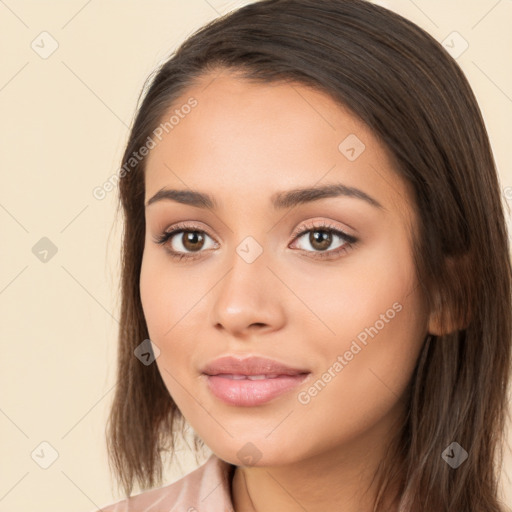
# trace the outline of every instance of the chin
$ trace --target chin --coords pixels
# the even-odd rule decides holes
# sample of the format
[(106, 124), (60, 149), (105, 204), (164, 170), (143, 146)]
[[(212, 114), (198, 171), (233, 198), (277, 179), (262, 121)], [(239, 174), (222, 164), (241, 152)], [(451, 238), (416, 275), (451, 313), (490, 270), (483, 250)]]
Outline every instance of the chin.
[(233, 440), (227, 445), (208, 445), (216, 456), (236, 466), (257, 467), (266, 467), (277, 466), (296, 463), (298, 459), (295, 457), (290, 457), (290, 453), (295, 453), (293, 449), (286, 447), (279, 443), (279, 447), (267, 440), (260, 441), (257, 439), (242, 442), (238, 440)]

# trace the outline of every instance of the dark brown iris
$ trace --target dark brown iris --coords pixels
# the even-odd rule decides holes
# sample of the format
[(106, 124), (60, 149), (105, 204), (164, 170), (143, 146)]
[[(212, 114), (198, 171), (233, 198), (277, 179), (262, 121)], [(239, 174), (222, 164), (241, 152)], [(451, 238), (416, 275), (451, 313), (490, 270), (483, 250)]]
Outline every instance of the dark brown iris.
[(204, 236), (200, 233), (196, 231), (191, 232), (187, 232), (182, 234), (182, 242), (184, 247), (189, 251), (193, 251), (200, 250), (204, 244)]
[(323, 250), (328, 249), (332, 242), (332, 233), (325, 231), (319, 230), (311, 231), (309, 235), (309, 240), (312, 247), (319, 250)]

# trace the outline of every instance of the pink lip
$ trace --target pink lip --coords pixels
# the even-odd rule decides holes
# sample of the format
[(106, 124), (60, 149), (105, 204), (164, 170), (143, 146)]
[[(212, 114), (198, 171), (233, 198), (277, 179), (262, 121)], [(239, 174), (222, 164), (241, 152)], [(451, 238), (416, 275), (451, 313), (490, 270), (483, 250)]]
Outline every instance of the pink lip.
[(261, 357), (253, 356), (242, 359), (231, 356), (226, 356), (216, 359), (208, 364), (202, 369), (202, 373), (209, 375), (227, 374), (242, 375), (256, 375), (267, 374), (290, 375), (296, 375), (310, 372), (307, 369), (295, 368), (283, 364), (271, 359)]
[[(217, 359), (203, 368), (202, 372), (206, 376), (208, 386), (213, 395), (228, 404), (238, 406), (254, 406), (263, 404), (292, 389), (302, 383), (310, 374), (308, 370), (291, 367), (270, 359), (259, 357), (249, 357), (245, 359), (240, 359), (228, 356)], [(233, 379), (228, 376), (259, 376), (264, 375), (269, 378), (255, 380), (245, 379)]]

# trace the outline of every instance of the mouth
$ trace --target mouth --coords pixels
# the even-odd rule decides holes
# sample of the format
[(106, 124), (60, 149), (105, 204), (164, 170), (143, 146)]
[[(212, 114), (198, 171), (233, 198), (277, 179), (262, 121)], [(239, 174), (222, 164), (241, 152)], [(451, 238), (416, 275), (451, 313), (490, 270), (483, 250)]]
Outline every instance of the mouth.
[(211, 362), (202, 369), (202, 373), (208, 388), (215, 397), (227, 404), (239, 407), (250, 407), (265, 404), (290, 391), (305, 381), (312, 372), (302, 368), (293, 367), (271, 359), (253, 356), (243, 359), (233, 356), (225, 356)]
[(275, 360), (263, 357), (253, 356), (241, 358), (229, 355), (214, 360), (202, 368), (202, 373), (211, 376), (223, 374), (228, 375), (247, 377), (265, 377), (270, 378), (285, 375), (296, 375), (304, 373), (310, 373), (307, 369), (290, 366)]
[(215, 397), (228, 404), (239, 407), (252, 407), (264, 404), (290, 391), (302, 383), (308, 377), (309, 373), (304, 373), (293, 375), (254, 375), (250, 376), (222, 374), (214, 375), (205, 375), (208, 388)]
[(219, 373), (221, 374), (210, 375), (213, 376), (217, 376), (229, 379), (236, 380), (242, 380), (246, 379), (251, 380), (258, 380), (271, 379), (286, 376), (284, 375), (275, 374), (271, 375), (253, 375), (231, 374), (225, 374)]

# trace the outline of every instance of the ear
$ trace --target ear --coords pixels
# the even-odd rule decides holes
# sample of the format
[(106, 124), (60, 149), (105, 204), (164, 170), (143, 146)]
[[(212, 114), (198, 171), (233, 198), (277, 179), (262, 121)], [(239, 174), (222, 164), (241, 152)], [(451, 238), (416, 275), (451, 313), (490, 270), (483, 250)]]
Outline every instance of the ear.
[(452, 312), (448, 310), (448, 305), (443, 303), (439, 294), (436, 294), (434, 309), (430, 313), (428, 323), (428, 334), (438, 336), (446, 335), (459, 329), (460, 322), (455, 321)]
[[(470, 312), (467, 311), (457, 314), (455, 305), (449, 302), (443, 293), (443, 291), (438, 289), (435, 294), (433, 307), (429, 315), (428, 326), (428, 333), (437, 336), (447, 335), (458, 330), (464, 330), (468, 325), (470, 321)], [(467, 294), (469, 291), (461, 289), (460, 283), (467, 279), (467, 256), (455, 258), (451, 257), (446, 258), (447, 271), (447, 275), (449, 282), (445, 283), (443, 287), (445, 290), (450, 287), (456, 287), (454, 292), (462, 298), (462, 294)], [(446, 294), (447, 298), (454, 295)]]

